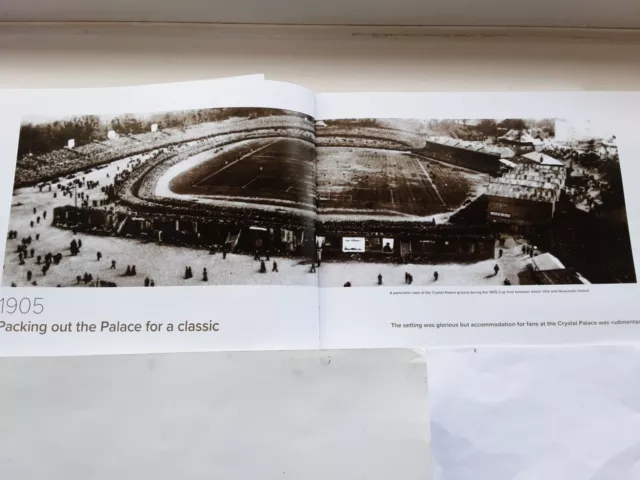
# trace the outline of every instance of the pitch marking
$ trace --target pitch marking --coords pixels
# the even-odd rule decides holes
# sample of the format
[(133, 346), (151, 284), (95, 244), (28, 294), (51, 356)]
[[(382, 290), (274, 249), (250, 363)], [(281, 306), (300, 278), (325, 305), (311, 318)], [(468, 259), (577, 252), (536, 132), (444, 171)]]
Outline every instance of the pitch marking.
[(254, 155), (258, 152), (267, 148), (268, 148), (281, 141), (281, 138), (266, 145), (246, 154), (242, 156), (236, 160), (224, 166), (224, 167), (205, 178), (199, 181), (197, 186), (198, 186), (214, 176), (220, 173), (226, 169), (249, 157)]
[(424, 167), (418, 159), (414, 159), (418, 164), (418, 165), (424, 174), (429, 183), (430, 183), (435, 191), (441, 202), (443, 206), (446, 206), (446, 204), (442, 198), (436, 186), (433, 182), (428, 173)]
[(243, 189), (245, 188), (260, 178), (262, 177), (260, 176), (258, 176), (254, 178), (242, 187)]

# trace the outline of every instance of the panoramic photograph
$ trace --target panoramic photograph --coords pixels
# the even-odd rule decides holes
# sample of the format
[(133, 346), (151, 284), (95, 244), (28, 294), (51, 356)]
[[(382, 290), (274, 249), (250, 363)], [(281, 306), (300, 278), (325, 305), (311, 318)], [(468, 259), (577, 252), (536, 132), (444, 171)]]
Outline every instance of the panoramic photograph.
[(225, 108), (115, 115), (82, 115), (56, 118), (42, 117), (24, 118), (21, 127), (2, 278), (2, 286), (91, 287), (136, 287), (265, 284), (282, 285), (315, 285), (315, 223), (316, 207), (315, 128), (312, 118), (296, 112), (261, 108)]
[(345, 119), (316, 121), (318, 218), (316, 242), (320, 285), (328, 287), (385, 286), (484, 286), (636, 283), (636, 277), (628, 228), (621, 168), (615, 134), (589, 121), (514, 118), (510, 119)]

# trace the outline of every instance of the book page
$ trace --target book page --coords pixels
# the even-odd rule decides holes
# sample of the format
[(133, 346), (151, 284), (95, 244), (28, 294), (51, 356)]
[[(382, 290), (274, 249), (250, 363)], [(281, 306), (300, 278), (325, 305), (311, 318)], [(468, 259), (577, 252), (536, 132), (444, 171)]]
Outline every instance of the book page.
[(319, 215), (317, 245), (321, 262), (321, 343), (325, 348), (603, 342), (635, 341), (640, 335), (640, 311), (636, 260), (638, 256), (640, 194), (632, 182), (640, 173), (635, 157), (640, 146), (637, 130), (640, 95), (636, 93), (526, 93), (366, 94), (321, 94), (316, 99)]
[(216, 81), (128, 88), (3, 92), (0, 125), (0, 152), (4, 162), (0, 186), (2, 242), (2, 290), (0, 294), (0, 355), (58, 355), (252, 349), (309, 348), (318, 347), (318, 310), (317, 275), (310, 270), (314, 251), (315, 192), (313, 94), (299, 86), (241, 78)]

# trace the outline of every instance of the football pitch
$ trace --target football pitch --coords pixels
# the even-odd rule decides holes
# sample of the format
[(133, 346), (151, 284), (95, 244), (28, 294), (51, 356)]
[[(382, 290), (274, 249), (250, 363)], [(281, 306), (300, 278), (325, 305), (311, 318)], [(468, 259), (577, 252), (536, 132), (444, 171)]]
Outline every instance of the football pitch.
[(318, 183), (319, 209), (321, 213), (355, 214), (372, 213), (395, 216), (425, 216), (452, 211), (459, 207), (473, 191), (475, 184), (486, 181), (483, 175), (469, 174), (449, 166), (419, 158), (406, 152), (360, 148), (325, 147), (318, 149)]
[(303, 141), (294, 139), (272, 139), (250, 141), (214, 156), (208, 160), (175, 177), (170, 184), (171, 191), (180, 194), (219, 197), (237, 197), (246, 200), (266, 200), (270, 203), (283, 200), (313, 207), (315, 200), (315, 166), (313, 145)]

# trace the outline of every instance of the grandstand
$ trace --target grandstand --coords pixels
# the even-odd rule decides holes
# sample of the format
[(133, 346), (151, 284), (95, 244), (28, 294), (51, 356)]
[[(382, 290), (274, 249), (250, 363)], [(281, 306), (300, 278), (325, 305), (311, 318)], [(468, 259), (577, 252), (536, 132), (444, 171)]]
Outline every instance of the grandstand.
[(166, 136), (160, 131), (153, 132), (147, 132), (139, 134), (132, 135), (129, 137), (141, 143), (146, 144), (154, 144), (159, 141), (164, 141)]
[(500, 177), (493, 179), (489, 185), (487, 195), (489, 200), (488, 213), (488, 222), (499, 223), (527, 224), (548, 223), (553, 219), (556, 205), (563, 190), (566, 180), (566, 169), (555, 165), (533, 164), (520, 164), (512, 170)]
[(501, 168), (501, 161), (502, 155), (508, 153), (497, 149), (493, 149), (484, 145), (480, 142), (465, 142), (453, 139), (443, 139), (440, 137), (434, 138), (432, 137), (425, 142), (424, 148), (416, 152), (429, 158), (479, 172), (485, 173), (496, 176)]
[(91, 156), (104, 153), (108, 151), (108, 147), (99, 143), (94, 142), (88, 144), (73, 148), (75, 152), (85, 156)]
[(456, 138), (440, 135), (442, 136), (431, 136), (427, 137), (427, 141), (447, 146), (460, 148), (466, 150), (490, 154), (498, 155), (502, 158), (510, 159), (514, 157), (515, 153), (512, 148), (493, 143), (488, 143), (487, 141), (469, 140), (463, 140)]
[[(25, 155), (17, 160), (14, 187), (16, 188), (54, 179), (93, 166), (107, 163), (123, 158), (178, 144), (203, 140), (214, 136), (221, 137), (242, 136), (258, 138), (262, 136), (272, 136), (276, 135), (291, 136), (293, 129), (308, 137), (313, 137), (314, 133), (313, 125), (307, 120), (301, 117), (281, 114), (249, 119), (241, 117), (233, 117), (221, 122), (210, 122), (188, 126), (184, 129), (172, 128), (127, 136), (111, 136), (103, 141), (90, 143), (76, 147), (72, 150), (64, 148), (39, 155)], [(79, 153), (83, 158), (77, 158)]]
[(413, 133), (401, 130), (368, 126), (353, 126), (346, 128), (341, 125), (327, 125), (323, 122), (316, 122), (316, 137), (317, 145), (321, 147), (345, 147), (364, 146), (372, 148), (403, 150), (408, 151), (414, 149), (419, 148), (424, 144), (421, 136)]
[[(342, 221), (340, 222), (322, 222), (318, 228), (323, 258), (329, 260), (351, 260), (406, 263), (467, 262), (483, 261), (494, 257), (494, 236), (487, 226), (434, 225), (421, 222), (409, 222)], [(348, 249), (344, 247), (348, 242), (357, 247)]]

